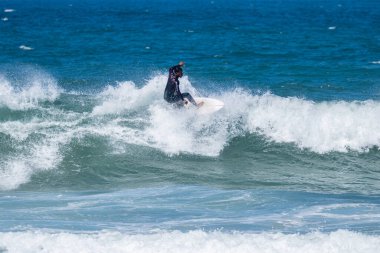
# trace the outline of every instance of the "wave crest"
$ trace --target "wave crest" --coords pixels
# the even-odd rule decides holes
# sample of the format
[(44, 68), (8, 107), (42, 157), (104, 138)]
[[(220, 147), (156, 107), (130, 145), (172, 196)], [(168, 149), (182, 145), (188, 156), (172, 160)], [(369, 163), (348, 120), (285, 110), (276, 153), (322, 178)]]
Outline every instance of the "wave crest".
[[(166, 75), (157, 75), (140, 88), (131, 82), (122, 82), (114, 87), (109, 86), (96, 95), (95, 106), (93, 97), (67, 94), (60, 102), (71, 103), (67, 108), (76, 108), (75, 112), (58, 107), (54, 104), (47, 104), (42, 108), (38, 107), (42, 101), (53, 101), (59, 96), (60, 92), (54, 82), (31, 82), (29, 86), (18, 90), (11, 85), (7, 79), (0, 79), (0, 104), (14, 110), (26, 110), (33, 107), (37, 110), (20, 114), (14, 117), (5, 118), (0, 121), (0, 135), (4, 140), (0, 163), (0, 189), (5, 190), (18, 188), (21, 184), (29, 182), (32, 175), (37, 172), (54, 169), (65, 159), (65, 150), (70, 154), (71, 140), (76, 138), (80, 144), (84, 136), (99, 137), (107, 141), (112, 151), (124, 153), (127, 146), (134, 145), (154, 148), (169, 156), (181, 154), (187, 154), (213, 157), (217, 156), (238, 137), (243, 139), (248, 135), (259, 135), (268, 140), (278, 143), (290, 143), (300, 148), (319, 153), (356, 151), (365, 152), (372, 148), (380, 146), (380, 102), (376, 101), (349, 102), (345, 101), (318, 102), (292, 97), (285, 98), (268, 93), (262, 94), (255, 94), (249, 91), (240, 89), (220, 92), (209, 96), (224, 101), (225, 107), (212, 115), (198, 115), (195, 109), (178, 109), (165, 102), (162, 96), (166, 81)], [(188, 79), (181, 80), (182, 89), (199, 97), (199, 92), (193, 87)], [(250, 149), (249, 145), (255, 146), (263, 144), (246, 142), (245, 148)]]
[[(163, 101), (162, 95), (166, 80), (165, 76), (161, 75), (149, 80), (143, 88), (138, 88), (131, 82), (120, 83), (118, 87), (109, 87), (99, 95), (102, 104), (94, 108), (93, 115), (101, 115), (112, 114), (117, 115), (133, 111), (137, 112), (136, 119), (144, 119), (145, 124), (133, 133), (137, 134), (132, 139), (139, 139), (138, 144), (144, 143), (160, 149), (170, 154), (184, 152), (203, 155), (218, 155), (228, 143), (233, 138), (249, 134), (259, 134), (271, 141), (279, 143), (292, 143), (303, 149), (307, 149), (321, 154), (334, 151), (341, 152), (347, 152), (351, 150), (362, 152), (380, 146), (380, 102), (370, 100), (361, 102), (355, 101), (350, 102), (342, 101), (316, 102), (294, 97), (281, 97), (270, 93), (256, 94), (240, 89), (211, 94), (212, 97), (222, 100), (226, 104), (222, 110), (212, 115), (203, 116), (195, 115), (194, 110), (174, 109)], [(186, 78), (181, 83), (183, 90), (189, 91), (196, 96), (200, 94)]]
[(34, 71), (24, 76), (21, 81), (11, 80), (4, 75), (0, 74), (0, 107), (6, 107), (12, 110), (26, 110), (30, 109), (35, 108), (42, 102), (48, 101), (53, 102), (60, 96), (61, 90), (58, 86), (56, 80), (48, 74), (41, 72)]
[(345, 152), (350, 150), (361, 151), (380, 145), (380, 121), (378, 116), (380, 112), (380, 103), (375, 101), (351, 102), (340, 101), (324, 102), (319, 103), (297, 98), (285, 98), (269, 94), (251, 97), (253, 102), (247, 114), (247, 128), (252, 132), (258, 132), (276, 142), (281, 142), (294, 143), (301, 148), (306, 148), (319, 153), (324, 153), (332, 151)]

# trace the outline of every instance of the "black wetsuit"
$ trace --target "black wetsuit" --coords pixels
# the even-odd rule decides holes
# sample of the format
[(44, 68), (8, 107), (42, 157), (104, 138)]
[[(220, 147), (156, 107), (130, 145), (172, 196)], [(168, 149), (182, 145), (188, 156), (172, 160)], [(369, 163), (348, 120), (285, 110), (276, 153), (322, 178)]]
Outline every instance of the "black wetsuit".
[(189, 93), (181, 93), (179, 87), (179, 77), (175, 75), (180, 72), (182, 72), (182, 69), (180, 65), (172, 66), (169, 70), (169, 75), (167, 83), (164, 94), (164, 98), (167, 102), (172, 103), (176, 103), (179, 105), (183, 105), (184, 99), (185, 98), (189, 100), (192, 104), (197, 105), (197, 104)]

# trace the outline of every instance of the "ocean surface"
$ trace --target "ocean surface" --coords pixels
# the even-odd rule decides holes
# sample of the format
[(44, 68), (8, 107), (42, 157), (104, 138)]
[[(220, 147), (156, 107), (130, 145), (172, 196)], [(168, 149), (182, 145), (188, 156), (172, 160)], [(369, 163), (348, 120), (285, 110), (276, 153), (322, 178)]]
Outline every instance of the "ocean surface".
[[(0, 0), (0, 252), (182, 252), (261, 252), (338, 252), (378, 253), (380, 246), (380, 3), (376, 0), (239, 0), (235, 1), (159, 0), (152, 1), (112, 0), (107, 1), (93, 0)], [(214, 114), (198, 116), (195, 109), (176, 109), (162, 100), (169, 68), (181, 60), (186, 62), (180, 88), (184, 92), (223, 100), (225, 107)]]

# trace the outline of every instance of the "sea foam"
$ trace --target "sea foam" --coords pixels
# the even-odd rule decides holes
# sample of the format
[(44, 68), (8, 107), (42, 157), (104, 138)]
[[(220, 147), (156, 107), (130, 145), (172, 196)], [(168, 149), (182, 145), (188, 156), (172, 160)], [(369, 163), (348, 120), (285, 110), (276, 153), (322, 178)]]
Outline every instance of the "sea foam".
[[(104, 91), (99, 94), (100, 105), (94, 107), (92, 114), (94, 117), (106, 115), (120, 115), (120, 117), (108, 121), (99, 132), (103, 135), (107, 135), (111, 138), (128, 143), (153, 147), (161, 150), (168, 154), (177, 154), (182, 152), (196, 154), (214, 156), (219, 154), (226, 142), (226, 132), (220, 128), (216, 129), (219, 125), (217, 121), (210, 121), (208, 117), (204, 117), (198, 118), (194, 110), (181, 110), (166, 103), (163, 99), (163, 90), (165, 87), (167, 77), (163, 75), (158, 75), (149, 80), (146, 85), (140, 88), (131, 82), (121, 82), (115, 87), (107, 87)], [(181, 81), (181, 87), (183, 91), (188, 91), (195, 96), (199, 94), (192, 86), (188, 78), (184, 77)], [(119, 118), (133, 120), (140, 122), (139, 127), (133, 128), (126, 126), (122, 126), (123, 121)], [(127, 114), (131, 112), (138, 112), (133, 116)]]
[[(149, 81), (144, 87), (138, 89), (133, 83), (123, 83), (116, 87), (110, 87), (100, 94), (101, 105), (94, 107), (93, 115), (118, 114), (133, 111), (139, 111), (138, 118), (144, 118), (145, 124), (135, 131), (133, 138), (125, 135), (125, 139), (139, 139), (140, 144), (143, 143), (173, 154), (184, 152), (215, 156), (219, 154), (231, 139), (248, 133), (261, 135), (271, 141), (282, 143), (291, 143), (303, 149), (307, 149), (319, 153), (325, 153), (333, 151), (344, 152), (352, 150), (361, 152), (380, 145), (380, 121), (377, 116), (380, 112), (380, 102), (371, 100), (363, 101), (340, 101), (318, 102), (295, 97), (281, 97), (270, 93), (258, 94), (240, 89), (226, 91), (210, 96), (221, 100), (225, 103), (225, 107), (215, 114), (203, 116), (195, 115), (194, 110), (176, 109), (164, 102), (162, 98), (162, 92), (166, 81), (165, 76), (158, 76)], [(186, 78), (181, 89), (188, 91), (196, 96), (200, 95)]]
[(10, 80), (5, 76), (0, 73), (0, 107), (6, 107), (12, 110), (25, 110), (29, 109), (34, 108), (41, 102), (48, 101), (52, 102), (56, 100), (60, 95), (62, 91), (57, 84), (54, 78), (47, 74), (42, 72), (34, 72), (29, 75), (22, 78), (25, 78), (16, 84), (14, 80)]
[(377, 116), (380, 112), (380, 103), (375, 101), (351, 102), (340, 101), (324, 102), (315, 102), (297, 98), (285, 98), (269, 94), (261, 96), (254, 96), (251, 101), (252, 105), (247, 116), (247, 126), (249, 131), (260, 133), (272, 140), (278, 142), (294, 143), (301, 148), (306, 148), (319, 153), (324, 153), (332, 151), (346, 152), (350, 150), (361, 151), (380, 145), (380, 121)]
[[(0, 107), (24, 111), (34, 109), (35, 116), (22, 119), (7, 120), (0, 122), (0, 133), (9, 137), (15, 153), (3, 155), (0, 160), (0, 189), (5, 190), (18, 188), (21, 184), (29, 182), (32, 175), (40, 171), (56, 168), (64, 158), (63, 151), (75, 137), (80, 143), (83, 136), (92, 136), (106, 138), (109, 142), (109, 147), (117, 152), (122, 152), (129, 144), (154, 148), (169, 156), (184, 154), (217, 157), (237, 137), (243, 137), (249, 135), (259, 135), (270, 142), (287, 143), (299, 148), (322, 154), (330, 152), (365, 152), (380, 145), (380, 102), (371, 100), (363, 101), (333, 101), (317, 102), (295, 97), (282, 97), (269, 93), (259, 94), (241, 89), (222, 91), (208, 96), (222, 100), (226, 105), (223, 109), (211, 115), (198, 115), (195, 109), (177, 109), (163, 100), (163, 92), (167, 77), (163, 75), (154, 76), (143, 85), (139, 86), (129, 81), (119, 83), (115, 86), (109, 86), (88, 101), (84, 98), (84, 103), (96, 101), (91, 112), (75, 112), (63, 110), (51, 103), (43, 104), (43, 102), (54, 102), (62, 92), (52, 78), (41, 78), (42, 74), (30, 78), (28, 85), (19, 87), (14, 85), (10, 80), (0, 76)], [(184, 77), (181, 81), (182, 92), (188, 91), (195, 96), (203, 96), (192, 85), (188, 78)], [(67, 101), (75, 102), (75, 97)]]
[[(157, 75), (148, 80), (146, 84), (140, 87), (139, 87), (134, 83), (130, 81), (118, 82), (116, 86), (107, 86), (98, 96), (98, 98), (102, 103), (94, 108), (92, 113), (95, 115), (114, 114), (118, 114), (150, 105), (155, 102), (163, 100), (163, 93), (167, 77), (164, 75)], [(181, 88), (188, 89), (195, 93), (195, 90), (186, 76), (181, 81)]]
[(121, 252), (146, 253), (175, 252), (188, 253), (192, 252), (217, 253), (229, 252), (244, 253), (280, 252), (285, 253), (329, 253), (333, 252), (340, 253), (377, 253), (380, 246), (380, 236), (371, 236), (344, 230), (328, 233), (315, 232), (306, 234), (259, 233), (259, 234), (237, 232), (233, 233), (223, 232), (208, 232), (196, 230), (195, 231), (185, 232), (174, 231), (170, 232), (156, 232), (148, 234), (125, 234), (120, 232), (110, 231), (91, 233), (48, 232), (44, 231), (9, 232), (0, 233), (0, 250), (11, 253), (36, 252), (49, 252), (53, 253), (76, 252)]
[[(37, 123), (31, 123), (23, 124), (14, 122), (10, 124), (9, 122), (0, 124), (0, 133), (9, 135), (14, 139), (13, 146), (16, 146), (19, 150), (16, 154), (2, 157), (0, 161), (0, 190), (10, 190), (18, 188), (22, 184), (29, 182), (32, 175), (40, 171), (49, 170), (56, 168), (63, 158), (62, 152), (61, 148), (65, 146), (73, 137), (74, 133), (69, 130), (58, 132), (55, 129), (64, 127), (66, 125), (62, 122), (55, 126), (54, 122), (41, 121)], [(39, 139), (33, 138), (28, 142), (27, 138), (36, 133), (39, 137)]]

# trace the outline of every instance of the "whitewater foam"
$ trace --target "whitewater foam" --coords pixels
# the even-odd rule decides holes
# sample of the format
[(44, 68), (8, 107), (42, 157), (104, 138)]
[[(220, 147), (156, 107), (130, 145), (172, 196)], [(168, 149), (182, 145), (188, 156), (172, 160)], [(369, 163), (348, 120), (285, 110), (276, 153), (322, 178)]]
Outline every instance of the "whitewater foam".
[[(238, 136), (243, 136), (247, 133), (260, 134), (273, 141), (281, 143), (292, 143), (301, 148), (305, 148), (318, 153), (324, 153), (333, 151), (344, 152), (352, 150), (361, 152), (380, 145), (380, 121), (377, 116), (380, 112), (380, 103), (375, 101), (349, 102), (342, 101), (316, 102), (294, 97), (285, 98), (268, 93), (262, 94), (256, 94), (240, 89), (226, 91), (215, 97), (225, 102), (225, 109), (213, 115), (199, 117), (190, 110), (179, 110), (167, 105), (162, 98), (162, 93), (166, 80), (165, 76), (156, 76), (141, 88), (137, 88), (133, 83), (125, 82), (116, 87), (109, 87), (99, 95), (103, 103), (93, 109), (93, 115), (118, 114), (134, 111), (140, 112), (137, 116), (145, 118), (148, 123), (136, 131), (136, 137), (142, 138), (144, 143), (172, 154), (184, 152), (207, 155), (218, 155), (231, 139)], [(183, 83), (185, 89), (190, 90), (191, 94), (200, 95), (186, 78)], [(207, 144), (207, 150), (203, 148)]]
[[(94, 107), (92, 114), (94, 117), (112, 114), (131, 117), (131, 112), (137, 112), (134, 117), (139, 121), (138, 127), (121, 126), (126, 122), (118, 118), (107, 122), (102, 130), (94, 130), (97, 132), (117, 140), (140, 145), (144, 145), (157, 148), (169, 154), (177, 154), (182, 152), (195, 154), (217, 156), (225, 144), (226, 137), (218, 137), (226, 133), (220, 131), (216, 131), (216, 122), (208, 122), (207, 117), (196, 118), (195, 111), (175, 108), (163, 101), (163, 90), (165, 86), (167, 78), (165, 75), (158, 75), (149, 80), (145, 86), (138, 88), (133, 82), (121, 82), (115, 87), (109, 86), (103, 92), (99, 94), (99, 99), (104, 102), (100, 105)], [(186, 76), (181, 81), (182, 89), (190, 92), (194, 95), (198, 94)], [(217, 139), (221, 140), (215, 145)], [(213, 135), (209, 134), (212, 132), (216, 133)]]
[(18, 153), (2, 159), (0, 162), (0, 190), (10, 190), (18, 188), (20, 185), (30, 181), (31, 176), (36, 173), (45, 170), (50, 170), (55, 168), (63, 158), (59, 148), (68, 141), (68, 138), (62, 138), (62, 136), (54, 136), (53, 138), (45, 137), (44, 141), (39, 141), (29, 144), (29, 148)]
[(209, 156), (217, 156), (226, 144), (228, 137), (226, 129), (221, 122), (209, 115), (201, 117), (198, 116), (195, 111), (188, 111), (185, 109), (179, 110), (168, 106), (157, 105), (149, 107), (150, 117), (150, 126), (145, 129), (144, 134), (147, 138), (148, 142), (154, 147), (164, 151), (169, 154), (177, 154), (181, 152)]
[(2, 76), (0, 72), (0, 107), (6, 107), (12, 110), (25, 110), (37, 107), (41, 102), (47, 101), (52, 102), (56, 100), (60, 95), (62, 91), (57, 84), (54, 78), (47, 74), (42, 72), (34, 72), (26, 76), (19, 82), (13, 80), (13, 83), (3, 75)]
[(10, 190), (18, 188), (22, 184), (29, 182), (32, 175), (41, 171), (55, 169), (63, 159), (62, 148), (74, 138), (79, 136), (80, 137), (82, 133), (82, 129), (77, 126), (83, 118), (82, 114), (56, 112), (52, 111), (44, 112), (41, 118), (32, 118), (30, 122), (16, 121), (8, 121), (0, 123), (0, 133), (9, 136), (12, 140), (12, 145), (15, 151), (7, 155), (2, 156), (0, 162), (0, 190)]
[(380, 103), (375, 101), (351, 102), (340, 101), (324, 102), (317, 103), (312, 101), (296, 98), (285, 98), (269, 94), (259, 96), (254, 96), (252, 99), (254, 103), (248, 114), (248, 129), (252, 132), (257, 132), (262, 134), (277, 142), (283, 142), (294, 143), (301, 148), (306, 148), (319, 153), (324, 153), (332, 151), (346, 152), (350, 150), (361, 151), (365, 151), (373, 147), (380, 145), (380, 121), (377, 116), (380, 112)]
[(297, 234), (265, 233), (255, 234), (251, 233), (207, 232), (196, 230), (188, 232), (181, 232), (177, 231), (167, 232), (163, 231), (146, 234), (126, 234), (114, 231), (106, 231), (94, 233), (87, 233), (51, 232), (41, 231), (7, 232), (0, 233), (0, 249), (8, 253), (39, 252), (84, 252), (127, 252), (140, 253), (179, 252), (184, 253), (188, 252), (221, 253), (226, 252), (251, 253), (260, 252), (305, 253), (328, 253), (332, 252), (343, 253), (377, 253), (380, 246), (380, 236), (371, 236), (344, 230), (328, 233), (315, 232), (303, 235)]
[[(93, 115), (118, 114), (144, 107), (145, 107), (158, 101), (163, 101), (163, 92), (167, 79), (166, 75), (157, 75), (147, 81), (145, 85), (140, 88), (134, 83), (130, 81), (118, 82), (117, 86), (108, 86), (98, 95), (98, 99), (103, 103), (93, 108)], [(195, 94), (195, 89), (191, 85), (187, 77), (184, 77), (181, 81), (181, 87), (185, 90), (189, 90)]]
[(28, 182), (34, 173), (43, 170), (55, 168), (62, 157), (59, 148), (61, 141), (60, 136), (63, 134), (52, 129), (58, 129), (68, 123), (55, 120), (55, 117), (65, 119), (69, 118), (65, 114), (51, 107), (43, 108), (42, 103), (47, 102), (53, 102), (61, 95), (61, 90), (58, 86), (54, 78), (45, 72), (30, 68), (21, 68), (12, 73), (0, 74), (0, 108), (4, 107), (14, 111), (26, 111), (30, 109), (37, 109), (40, 111), (34, 116), (28, 113), (25, 119), (12, 119), (12, 117), (8, 120), (3, 119), (0, 123), (0, 133), (10, 138), (12, 150), (10, 153), (2, 154), (0, 161), (0, 190), (6, 190), (15, 189), (24, 183)]
[[(163, 101), (162, 93), (166, 83), (166, 76), (158, 75), (147, 81), (145, 86), (139, 87), (131, 82), (120, 82), (116, 87), (108, 86), (96, 96), (97, 103), (91, 112), (73, 112), (56, 108), (54, 104), (46, 104), (42, 106), (42, 102), (53, 102), (59, 97), (61, 92), (54, 80), (43, 75), (32, 75), (27, 86), (17, 86), (3, 76), (0, 76), (0, 106), (15, 110), (37, 109), (36, 116), (0, 122), (0, 132), (10, 137), (16, 153), (4, 155), (0, 161), (0, 189), (15, 189), (20, 185), (29, 181), (33, 174), (43, 170), (56, 168), (63, 158), (62, 150), (74, 138), (80, 139), (84, 136), (102, 136), (109, 140), (110, 149), (123, 152), (123, 146), (131, 144), (145, 146), (157, 149), (168, 155), (186, 154), (206, 156), (218, 156), (235, 137), (242, 137), (248, 134), (260, 135), (271, 141), (279, 143), (290, 143), (300, 148), (319, 153), (356, 151), (363, 152), (380, 145), (380, 103), (376, 101), (349, 102), (345, 101), (318, 102), (292, 97), (285, 98), (268, 93), (257, 94), (241, 89), (232, 90), (209, 95), (223, 101), (226, 107), (211, 115), (197, 115), (196, 110), (175, 108)], [(187, 77), (181, 81), (182, 91), (188, 91), (196, 96), (200, 95), (191, 84)], [(83, 103), (90, 102), (84, 98)], [(71, 96), (68, 92), (65, 96)]]

